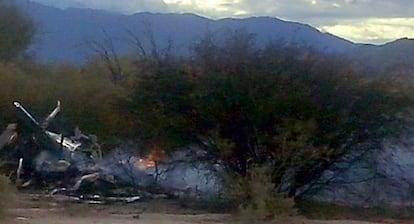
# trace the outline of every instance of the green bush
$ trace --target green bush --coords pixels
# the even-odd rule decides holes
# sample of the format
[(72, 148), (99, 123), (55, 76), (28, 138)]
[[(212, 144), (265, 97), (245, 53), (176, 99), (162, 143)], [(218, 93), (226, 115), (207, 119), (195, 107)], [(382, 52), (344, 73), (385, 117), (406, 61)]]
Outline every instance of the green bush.
[(249, 171), (247, 176), (243, 177), (239, 176), (231, 178), (227, 185), (227, 191), (225, 195), (237, 204), (237, 219), (249, 222), (254, 222), (270, 220), (277, 218), (284, 218), (298, 215), (298, 214), (295, 208), (295, 203), (293, 199), (275, 191), (275, 185), (272, 180), (271, 171), (272, 170), (270, 166), (253, 166)]
[(136, 128), (136, 134), (141, 141), (151, 147), (156, 144), (166, 150), (197, 143), (206, 147), (210, 153), (222, 160), (227, 169), (243, 176), (247, 175), (249, 164), (271, 163), (273, 183), (278, 186), (287, 171), (296, 170), (290, 186), (289, 196), (297, 196), (300, 188), (319, 178), (322, 173), (345, 154), (355, 150), (372, 150), (380, 148), (383, 139), (398, 136), (409, 126), (409, 112), (414, 105), (413, 88), (399, 88), (400, 81), (385, 77), (363, 74), (356, 71), (340, 58), (329, 57), (312, 51), (270, 46), (258, 51), (247, 50), (242, 58), (236, 57), (237, 43), (232, 43), (227, 46), (218, 45), (210, 56), (220, 60), (211, 60), (207, 57), (200, 57), (193, 61), (182, 60), (175, 63), (160, 64), (152, 73), (139, 77), (136, 87), (132, 92), (125, 106), (131, 112), (130, 117)]

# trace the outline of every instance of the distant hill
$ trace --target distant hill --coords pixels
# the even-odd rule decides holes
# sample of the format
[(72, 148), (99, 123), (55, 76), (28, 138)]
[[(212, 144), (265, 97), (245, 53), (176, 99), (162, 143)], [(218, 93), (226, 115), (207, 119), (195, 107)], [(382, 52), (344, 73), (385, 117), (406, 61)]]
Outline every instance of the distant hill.
[[(243, 19), (228, 19), (212, 20), (192, 14), (173, 14), (141, 13), (126, 15), (99, 10), (71, 8), (64, 10), (26, 0), (16, 0), (20, 5), (34, 20), (38, 26), (39, 34), (36, 42), (32, 47), (37, 59), (42, 62), (74, 63), (79, 64), (84, 63), (92, 51), (86, 42), (91, 41), (102, 41), (106, 35), (112, 39), (116, 50), (119, 54), (131, 53), (134, 49), (130, 41), (126, 39), (128, 30), (144, 40), (148, 29), (152, 30), (155, 43), (159, 48), (165, 48), (170, 40), (173, 44), (175, 53), (182, 55), (188, 54), (188, 50), (192, 43), (207, 32), (215, 33), (229, 29), (242, 28), (249, 32), (254, 33), (259, 44), (264, 44), (270, 41), (281, 41), (315, 49), (325, 52), (344, 54), (360, 65), (368, 67), (374, 71), (381, 72), (394, 69), (413, 70), (414, 60), (414, 39), (401, 39), (382, 45), (356, 44), (328, 33), (323, 33), (308, 25), (280, 20), (276, 18), (266, 17), (255, 17)], [(151, 43), (148, 41), (143, 41), (144, 46), (148, 49)]]
[(327, 33), (323, 33), (308, 25), (280, 20), (275, 18), (265, 17), (256, 17), (244, 19), (230, 19), (212, 20), (192, 14), (167, 14), (139, 13), (132, 15), (124, 15), (97, 10), (68, 8), (64, 10), (25, 0), (17, 0), (20, 4), (36, 22), (39, 28), (39, 37), (33, 47), (39, 60), (43, 62), (59, 62), (82, 63), (91, 51), (85, 42), (92, 40), (99, 41), (104, 38), (104, 33), (113, 38), (115, 47), (119, 53), (126, 53), (132, 51), (132, 47), (125, 39), (127, 29), (141, 36), (149, 26), (153, 32), (156, 42), (160, 47), (166, 46), (168, 39), (172, 40), (178, 54), (185, 54), (191, 44), (199, 37), (208, 31), (214, 32), (231, 28), (242, 28), (255, 34), (259, 43), (265, 43), (271, 40), (282, 41), (329, 52), (346, 52), (353, 48), (354, 44), (346, 40)]
[(349, 52), (349, 56), (353, 59), (358, 63), (366, 66), (372, 70), (379, 72), (394, 72), (399, 73), (395, 70), (414, 71), (414, 39), (403, 38), (379, 46), (373, 45), (358, 45), (353, 51)]

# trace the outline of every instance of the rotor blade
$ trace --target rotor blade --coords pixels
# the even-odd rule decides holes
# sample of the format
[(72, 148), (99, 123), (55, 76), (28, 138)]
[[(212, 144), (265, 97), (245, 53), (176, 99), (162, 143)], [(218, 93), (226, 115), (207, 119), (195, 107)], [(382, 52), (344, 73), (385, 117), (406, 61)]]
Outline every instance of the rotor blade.
[(48, 115), (42, 123), (42, 128), (45, 129), (48, 125), (51, 119), (52, 120), (60, 111), (61, 105), (60, 101), (57, 101), (57, 105), (53, 111)]
[(14, 103), (13, 101), (14, 106), (19, 109), (28, 117), (29, 117), (29, 119), (37, 125), (39, 126), (39, 122), (23, 107), (19, 102), (15, 101)]

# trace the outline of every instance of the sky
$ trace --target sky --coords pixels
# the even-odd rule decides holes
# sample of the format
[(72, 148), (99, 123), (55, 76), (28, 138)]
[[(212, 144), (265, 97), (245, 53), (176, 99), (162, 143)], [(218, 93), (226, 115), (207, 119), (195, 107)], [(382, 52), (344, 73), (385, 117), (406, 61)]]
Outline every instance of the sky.
[(79, 7), (108, 10), (128, 14), (140, 12), (181, 13), (193, 13), (213, 19), (226, 18), (230, 17), (237, 18), (244, 18), (254, 16), (267, 16), (276, 17), (281, 19), (303, 23), (311, 25), (323, 32), (328, 32), (352, 41), (358, 43), (368, 43), (379, 44), (406, 37), (414, 39), (414, 0), (31, 0), (37, 2), (62, 8), (73, 7)]

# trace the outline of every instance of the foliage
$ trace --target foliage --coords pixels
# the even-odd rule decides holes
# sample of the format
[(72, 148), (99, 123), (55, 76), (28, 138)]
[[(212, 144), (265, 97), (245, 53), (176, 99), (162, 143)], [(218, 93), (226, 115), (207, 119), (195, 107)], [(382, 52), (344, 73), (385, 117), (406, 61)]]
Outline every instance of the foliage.
[(138, 135), (148, 145), (160, 144), (167, 149), (197, 142), (224, 161), (227, 168), (245, 177), (249, 172), (249, 164), (271, 164), (273, 181), (276, 186), (284, 184), (286, 174), (293, 171), (289, 181), (289, 196), (299, 196), (297, 189), (306, 185), (319, 177), (325, 169), (351, 150), (368, 150), (378, 148), (384, 138), (396, 136), (403, 131), (408, 123), (407, 114), (413, 106), (412, 90), (408, 88), (398, 88), (399, 83), (387, 77), (360, 74), (353, 70), (344, 59), (327, 56), (311, 50), (305, 50), (294, 47), (284, 47), (271, 43), (263, 49), (251, 48), (245, 46), (255, 46), (254, 38), (249, 35), (241, 35), (237, 30), (234, 35), (217, 44), (212, 37), (203, 39), (193, 48), (199, 56), (190, 61), (183, 60), (168, 64), (159, 63), (150, 75), (140, 76), (136, 87), (129, 99), (127, 105), (137, 123)]
[(136, 90), (127, 105), (131, 112), (137, 129), (136, 135), (140, 136), (141, 140), (151, 145), (156, 145), (163, 148), (172, 148), (183, 145), (194, 140), (189, 133), (196, 131), (192, 123), (192, 104), (191, 95), (194, 87), (188, 74), (178, 68), (168, 67), (158, 69), (151, 75), (142, 77), (138, 80)]
[(15, 122), (19, 119), (13, 106), (13, 101), (19, 101), (39, 120), (43, 119), (55, 105), (57, 100), (62, 101), (62, 108), (61, 112), (51, 124), (50, 128), (57, 132), (62, 132), (66, 135), (73, 135), (72, 131), (76, 125), (86, 133), (93, 133), (100, 137), (99, 142), (111, 140), (112, 136), (125, 136), (128, 131), (128, 119), (115, 107), (117, 100), (125, 95), (125, 88), (121, 86), (112, 84), (110, 80), (89, 71), (66, 65), (39, 65), (26, 63), (10, 63), (0, 64), (0, 87), (2, 90), (0, 97), (0, 124), (4, 127), (9, 123)]
[(285, 217), (297, 215), (297, 211), (294, 207), (295, 203), (293, 199), (289, 198), (282, 194), (276, 192), (272, 177), (272, 167), (264, 165), (262, 166), (255, 166), (250, 169), (248, 175), (245, 177), (237, 176), (230, 178), (226, 195), (228, 197), (233, 201), (237, 202), (238, 206), (237, 214), (239, 219), (250, 222), (256, 222), (268, 220), (271, 220), (277, 217)]
[(22, 55), (22, 54), (32, 42), (35, 34), (36, 29), (34, 24), (31, 19), (26, 16), (22, 11), (17, 8), (11, 0), (2, 0), (0, 4), (0, 61), (9, 61), (17, 57)]
[(139, 140), (150, 149), (165, 151), (196, 143), (206, 148), (211, 155), (221, 159), (228, 170), (246, 178), (251, 174), (251, 167), (266, 164), (270, 166), (273, 186), (280, 191), (288, 191), (289, 196), (300, 196), (298, 189), (312, 182), (343, 155), (354, 150), (369, 150), (379, 147), (382, 139), (399, 135), (412, 122), (406, 118), (413, 105), (413, 79), (405, 76), (394, 77), (364, 74), (354, 70), (344, 59), (318, 53), (311, 50), (271, 43), (262, 49), (257, 48), (254, 36), (242, 30), (236, 30), (219, 37), (206, 35), (193, 45), (194, 56), (190, 59), (176, 58), (171, 56), (158, 58), (141, 56), (136, 60), (117, 56), (117, 62), (122, 69), (122, 78), (113, 83), (113, 76), (104, 61), (96, 58), (83, 67), (65, 65), (39, 65), (28, 62), (4, 62), (0, 64), (0, 126), (13, 122), (16, 117), (11, 103), (16, 100), (21, 102), (36, 116), (46, 115), (58, 99), (62, 101), (62, 113), (50, 127), (69, 136), (75, 125), (86, 132), (93, 133), (107, 141), (119, 137)]

